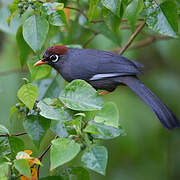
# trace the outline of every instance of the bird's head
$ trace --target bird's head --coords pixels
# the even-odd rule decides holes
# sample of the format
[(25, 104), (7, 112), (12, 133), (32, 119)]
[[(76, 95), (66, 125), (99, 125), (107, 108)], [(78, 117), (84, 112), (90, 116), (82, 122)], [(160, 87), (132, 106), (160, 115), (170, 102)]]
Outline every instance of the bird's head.
[(67, 51), (69, 49), (65, 46), (61, 45), (57, 45), (55, 46), (54, 46), (47, 48), (43, 56), (43, 58), (35, 63), (34, 66), (38, 66), (44, 64), (48, 64), (52, 66), (54, 66), (61, 58)]

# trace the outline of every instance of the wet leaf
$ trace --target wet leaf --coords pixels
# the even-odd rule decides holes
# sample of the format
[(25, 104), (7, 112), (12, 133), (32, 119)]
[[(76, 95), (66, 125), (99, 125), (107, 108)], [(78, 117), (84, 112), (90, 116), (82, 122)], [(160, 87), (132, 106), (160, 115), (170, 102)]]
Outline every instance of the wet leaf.
[(35, 52), (39, 52), (45, 41), (46, 37), (48, 33), (49, 27), (49, 25), (46, 19), (43, 17), (37, 15), (33, 15), (27, 19), (23, 25), (23, 36), (25, 40), (28, 44), (33, 50)]
[(23, 85), (18, 91), (17, 95), (20, 100), (30, 109), (31, 112), (32, 110), (38, 95), (38, 89), (37, 87), (32, 85), (33, 84), (28, 83), (28, 84)]
[(14, 163), (15, 168), (20, 172), (18, 173), (21, 173), (23, 175), (29, 177), (27, 178), (31, 178), (31, 174), (30, 167), (28, 161), (29, 160), (23, 159), (17, 159), (19, 160), (15, 160)]
[(155, 3), (155, 1), (150, 2), (148, 1), (145, 2), (145, 10), (144, 10), (147, 26), (148, 24), (148, 27), (156, 32), (160, 33), (164, 35), (170, 36), (176, 38), (178, 37), (178, 21), (177, 10), (177, 6), (175, 2), (174, 1), (170, 1), (168, 0), (159, 5)]
[(39, 146), (41, 141), (49, 128), (50, 128), (50, 120), (45, 118), (41, 116), (35, 115), (29, 115), (31, 116), (27, 116), (23, 123), (24, 127), (28, 134), (31, 138), (36, 146)]
[(74, 80), (66, 86), (65, 90), (61, 92), (59, 97), (60, 99), (65, 105), (66, 106), (71, 109), (76, 110), (86, 111), (99, 110), (102, 108), (103, 102), (101, 98), (99, 96), (94, 88), (84, 81), (82, 80)]
[(63, 139), (59, 138), (57, 139), (52, 141), (52, 145), (50, 153), (51, 168), (49, 169), (52, 170), (58, 167), (59, 166), (63, 165), (65, 163), (70, 161), (71, 160), (79, 153), (80, 149), (80, 145), (76, 143), (74, 142), (76, 141), (69, 139), (65, 138)]
[(82, 157), (81, 160), (84, 166), (90, 169), (103, 175), (105, 175), (106, 167), (107, 163), (108, 155), (107, 149), (103, 146), (96, 146), (94, 147), (93, 147), (89, 149), (84, 152)]

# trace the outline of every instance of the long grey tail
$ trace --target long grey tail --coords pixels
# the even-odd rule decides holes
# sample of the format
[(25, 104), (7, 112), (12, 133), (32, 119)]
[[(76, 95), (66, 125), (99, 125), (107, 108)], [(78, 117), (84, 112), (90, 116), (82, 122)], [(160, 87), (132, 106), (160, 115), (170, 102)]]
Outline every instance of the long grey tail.
[[(119, 80), (125, 84), (139, 96), (152, 110), (157, 116), (162, 124), (166, 129), (173, 129), (179, 127), (179, 121), (169, 108), (153, 93), (135, 76), (128, 76), (124, 77), (120, 77), (119, 76)], [(116, 79), (117, 81), (118, 79), (118, 78)]]

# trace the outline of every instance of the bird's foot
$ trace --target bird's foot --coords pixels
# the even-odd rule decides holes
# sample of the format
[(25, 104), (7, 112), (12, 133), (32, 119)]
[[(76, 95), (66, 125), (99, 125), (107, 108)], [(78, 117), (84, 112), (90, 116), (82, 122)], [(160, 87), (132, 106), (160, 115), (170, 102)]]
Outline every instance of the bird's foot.
[(101, 96), (104, 95), (111, 93), (108, 91), (103, 91), (99, 92), (100, 97)]

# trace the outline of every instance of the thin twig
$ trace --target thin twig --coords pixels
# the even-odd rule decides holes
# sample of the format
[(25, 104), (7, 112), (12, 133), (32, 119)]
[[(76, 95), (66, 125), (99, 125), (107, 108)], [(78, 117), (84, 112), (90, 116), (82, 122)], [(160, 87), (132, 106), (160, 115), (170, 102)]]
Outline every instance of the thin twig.
[(28, 134), (25, 132), (19, 132), (21, 133), (11, 134), (13, 135), (5, 134), (1, 134), (0, 137), (4, 137), (15, 136), (20, 136)]
[[(74, 10), (79, 12), (80, 13), (88, 20), (88, 16), (83, 12), (84, 11), (79, 8), (71, 7), (68, 6), (66, 7), (65, 8)], [(93, 23), (97, 23), (104, 22), (104, 20), (102, 19), (98, 20), (92, 20), (89, 22)]]
[(66, 6), (65, 8), (74, 10), (79, 12), (87, 19), (88, 19), (87, 15), (79, 8), (72, 7)]
[[(40, 155), (38, 158), (41, 162), (44, 156), (48, 151), (50, 148), (52, 144), (50, 143), (46, 148)], [(38, 165), (37, 176), (39, 178), (40, 169), (40, 165)]]
[(100, 23), (105, 21), (102, 19), (98, 19), (100, 20), (92, 20), (89, 22), (94, 23)]
[(121, 54), (122, 55), (131, 44), (136, 37), (141, 31), (145, 25), (147, 23), (143, 22), (137, 27), (137, 28), (133, 34), (131, 36), (125, 45), (119, 50), (118, 54)]
[(94, 33), (88, 40), (83, 43), (82, 47), (84, 48), (96, 37), (99, 33), (98, 32), (94, 32)]
[(38, 158), (41, 162), (43, 158), (46, 153), (47, 153), (51, 146), (51, 142), (40, 155)]
[(21, 132), (19, 133), (18, 133), (10, 135), (11, 136), (20, 136), (28, 134), (25, 132)]
[(153, 35), (155, 36), (149, 37), (147, 38), (139, 41), (134, 45), (129, 47), (131, 48), (129, 48), (130, 50), (133, 49), (140, 48), (146, 46), (147, 46), (157, 41), (162, 40), (167, 40), (172, 38), (168, 36), (157, 35)]
[[(121, 22), (123, 23), (127, 23), (128, 21), (128, 19), (122, 19)], [(136, 20), (140, 21), (144, 21), (144, 18), (139, 18)]]
[[(52, 144), (50, 143), (40, 155), (38, 158), (41, 162), (42, 160), (45, 155), (49, 150), (51, 148)], [(37, 174), (37, 175), (39, 179), (40, 166), (39, 164)], [(55, 136), (55, 138), (53, 139), (55, 139), (59, 136)]]
[[(149, 45), (157, 41), (163, 40), (167, 40), (172, 39), (171, 37), (167, 36), (158, 35), (154, 35), (154, 36), (149, 37), (139, 41), (135, 44), (129, 47), (128, 50), (131, 50), (144, 47)], [(119, 52), (119, 48), (117, 49), (113, 49), (112, 52), (117, 52), (115, 53)]]

